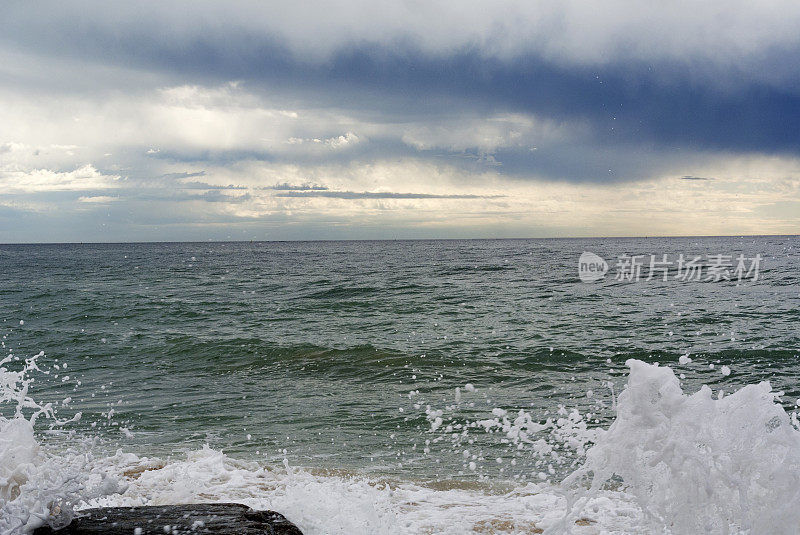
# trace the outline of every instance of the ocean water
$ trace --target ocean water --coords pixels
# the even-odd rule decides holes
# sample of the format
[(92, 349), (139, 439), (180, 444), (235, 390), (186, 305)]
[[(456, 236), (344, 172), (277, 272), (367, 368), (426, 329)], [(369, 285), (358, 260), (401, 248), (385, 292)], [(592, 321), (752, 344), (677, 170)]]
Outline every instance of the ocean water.
[[(3, 351), (0, 361), (0, 533), (22, 533), (41, 522), (65, 523), (72, 509), (95, 505), (227, 500), (279, 510), (309, 533), (534, 533), (540, 529), (572, 533), (797, 533), (800, 480), (800, 438), (794, 413), (800, 393), (800, 237), (614, 239), (0, 245), (0, 302)], [(677, 280), (677, 265), (647, 281), (650, 254), (673, 261), (700, 255), (706, 271), (717, 254), (747, 258), (760, 257), (759, 272), (738, 280)], [(604, 258), (612, 268), (603, 280), (585, 284), (578, 278), (578, 259), (585, 250)], [(646, 265), (639, 280), (616, 280), (619, 258), (642, 254)]]

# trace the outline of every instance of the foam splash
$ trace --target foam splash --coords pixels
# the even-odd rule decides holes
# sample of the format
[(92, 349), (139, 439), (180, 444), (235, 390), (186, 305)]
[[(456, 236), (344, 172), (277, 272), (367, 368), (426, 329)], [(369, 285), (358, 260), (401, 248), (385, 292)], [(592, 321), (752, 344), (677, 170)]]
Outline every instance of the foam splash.
[[(23, 534), (45, 524), (60, 528), (71, 521), (76, 505), (91, 497), (123, 490), (117, 481), (92, 468), (92, 458), (88, 447), (71, 448), (57, 457), (43, 452), (34, 435), (34, 425), (40, 417), (47, 419), (51, 428), (64, 426), (79, 419), (80, 413), (67, 420), (57, 418), (52, 404), (40, 404), (27, 394), (33, 378), (32, 374), (42, 372), (36, 363), (41, 353), (22, 362), (11, 353), (0, 361), (0, 402), (6, 407), (13, 407), (14, 414), (9, 418), (0, 415), (0, 533), (7, 535)], [(15, 372), (8, 368), (15, 363), (21, 363), (21, 368)]]
[[(796, 533), (800, 520), (800, 428), (795, 415), (789, 415), (779, 403), (780, 392), (773, 392), (769, 382), (749, 385), (726, 397), (721, 390), (716, 396), (707, 385), (692, 394), (685, 393), (671, 368), (630, 360), (626, 363), (630, 370), (627, 384), (613, 407), (616, 418), (607, 431), (587, 425), (593, 416), (561, 407), (558, 417), (539, 422), (524, 410), (493, 409), (490, 418), (459, 422), (456, 406), (425, 410), (431, 432), (459, 447), (476, 431), (499, 434), (502, 442), (532, 458), (546, 470), (538, 473), (539, 479), (548, 482), (556, 472), (553, 467), (578, 466), (563, 480), (547, 490), (566, 497), (563, 519), (548, 526), (548, 533), (574, 533), (576, 520), (591, 519), (602, 534), (609, 526), (590, 504), (600, 496), (616, 490), (623, 503), (630, 497), (638, 510), (640, 528), (623, 533), (654, 532), (682, 534), (705, 533)], [(692, 360), (682, 357), (679, 363), (687, 365)], [(723, 376), (730, 373), (728, 366), (722, 366)], [(468, 466), (473, 473), (477, 466), (471, 461)]]
[(585, 464), (561, 484), (569, 490), (570, 507), (563, 523), (553, 528), (553, 532), (564, 531), (604, 486), (616, 479), (634, 496), (651, 531), (679, 533), (797, 533), (800, 520), (800, 434), (767, 382), (745, 386), (733, 394), (714, 398), (708, 385), (691, 395), (684, 393), (671, 368), (629, 360), (630, 374), (626, 388), (619, 396), (616, 419), (587, 452)]

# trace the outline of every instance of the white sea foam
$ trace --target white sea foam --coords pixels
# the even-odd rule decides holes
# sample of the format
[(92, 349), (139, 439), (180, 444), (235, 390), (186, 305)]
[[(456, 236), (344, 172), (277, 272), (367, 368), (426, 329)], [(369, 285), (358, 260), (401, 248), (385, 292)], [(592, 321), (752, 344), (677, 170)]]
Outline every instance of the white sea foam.
[[(534, 533), (558, 522), (564, 515), (566, 500), (555, 489), (534, 484), (512, 487), (485, 485), (461, 482), (416, 483), (407, 481), (377, 479), (353, 474), (326, 474), (287, 467), (270, 469), (258, 463), (235, 460), (218, 451), (206, 448), (188, 454), (186, 458), (166, 463), (120, 452), (105, 461), (109, 469), (121, 477), (132, 475), (127, 493), (89, 501), (91, 506), (128, 506), (158, 504), (234, 501), (256, 508), (278, 510), (297, 524), (305, 534), (401, 534), (440, 533), (446, 534), (481, 533)], [(586, 503), (592, 518), (584, 518), (574, 526), (574, 533), (636, 532), (640, 515), (631, 496), (620, 492), (600, 492)]]

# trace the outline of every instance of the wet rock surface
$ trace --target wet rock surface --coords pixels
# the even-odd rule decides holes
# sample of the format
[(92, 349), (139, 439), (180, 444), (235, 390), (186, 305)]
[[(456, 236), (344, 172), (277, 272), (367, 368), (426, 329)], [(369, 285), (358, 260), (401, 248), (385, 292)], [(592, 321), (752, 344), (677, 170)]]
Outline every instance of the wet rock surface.
[(34, 535), (122, 535), (209, 534), (254, 535), (302, 535), (301, 531), (281, 514), (270, 511), (256, 511), (244, 505), (231, 503), (220, 504), (199, 504), (133, 507), (114, 507), (82, 510), (71, 524), (58, 530), (45, 526), (34, 531)]

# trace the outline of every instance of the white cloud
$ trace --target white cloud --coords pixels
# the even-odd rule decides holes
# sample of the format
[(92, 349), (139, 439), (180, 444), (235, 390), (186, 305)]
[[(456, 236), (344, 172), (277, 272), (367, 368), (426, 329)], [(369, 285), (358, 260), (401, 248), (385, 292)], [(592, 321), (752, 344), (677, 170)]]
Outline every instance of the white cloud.
[(335, 149), (342, 148), (349, 145), (353, 145), (358, 143), (362, 140), (358, 136), (351, 132), (347, 132), (346, 134), (334, 137), (329, 138), (324, 141), (325, 144)]
[[(273, 106), (266, 98), (255, 95), (236, 82), (219, 86), (178, 86), (137, 94), (112, 94), (100, 97), (60, 96), (46, 99), (0, 89), (0, 97), (5, 104), (0, 110), (0, 156), (7, 152), (14, 152), (14, 158), (19, 160), (26, 147), (32, 158), (35, 146), (48, 146), (50, 154), (60, 147), (60, 156), (92, 159), (125, 152), (118, 149), (128, 147), (145, 147), (143, 151), (152, 156), (169, 152), (238, 150), (243, 151), (269, 151), (275, 153), (315, 151), (313, 144), (338, 149), (364, 142), (366, 135), (358, 133), (359, 127), (370, 129), (381, 128), (351, 118), (335, 110), (312, 109), (292, 110)], [(58, 163), (75, 163), (76, 159), (64, 158)], [(13, 139), (2, 138), (13, 134)]]
[(113, 188), (119, 185), (120, 177), (116, 175), (106, 175), (100, 172), (91, 165), (87, 164), (70, 171), (59, 172), (48, 169), (33, 169), (29, 170), (9, 169), (0, 169), (0, 190), (7, 194), (43, 192), (92, 190)]

